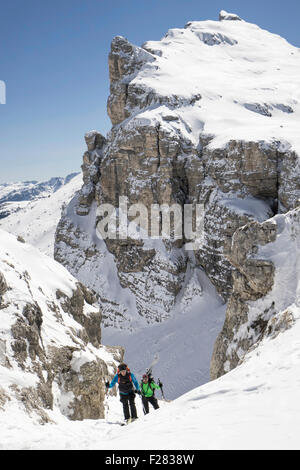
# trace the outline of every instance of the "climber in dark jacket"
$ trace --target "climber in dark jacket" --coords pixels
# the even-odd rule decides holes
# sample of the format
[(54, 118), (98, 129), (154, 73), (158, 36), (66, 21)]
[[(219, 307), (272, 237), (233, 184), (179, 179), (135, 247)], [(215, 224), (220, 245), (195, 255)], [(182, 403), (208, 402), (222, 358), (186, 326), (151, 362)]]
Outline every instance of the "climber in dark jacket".
[(118, 368), (117, 373), (112, 380), (111, 383), (106, 382), (106, 388), (111, 389), (118, 383), (119, 387), (120, 401), (122, 402), (125, 421), (129, 422), (138, 418), (135, 403), (135, 392), (134, 387), (135, 385), (136, 392), (140, 395), (140, 388), (137, 380), (134, 374), (130, 370), (126, 364), (121, 363)]

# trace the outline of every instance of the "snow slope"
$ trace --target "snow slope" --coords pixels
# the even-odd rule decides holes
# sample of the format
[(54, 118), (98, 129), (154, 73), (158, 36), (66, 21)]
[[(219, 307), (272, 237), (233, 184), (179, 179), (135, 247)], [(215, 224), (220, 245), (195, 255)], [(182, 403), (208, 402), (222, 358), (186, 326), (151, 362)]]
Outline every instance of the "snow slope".
[[(67, 304), (66, 299), (70, 300), (76, 290), (78, 293), (78, 282), (64, 267), (29, 244), (22, 243), (13, 235), (0, 229), (0, 283), (1, 287), (0, 304), (1, 321), (0, 334), (0, 416), (5, 416), (8, 409), (12, 409), (21, 419), (40, 422), (34, 412), (38, 410), (45, 412), (37, 397), (33, 395), (32, 401), (35, 405), (30, 419), (25, 412), (23, 402), (17, 395), (32, 386), (33, 392), (40, 387), (49, 387), (53, 396), (54, 415), (69, 414), (69, 405), (75, 397), (72, 391), (64, 388), (63, 370), (56, 371), (51, 365), (54, 348), (57, 359), (68, 347), (71, 352), (70, 362), (71, 368), (79, 375), (81, 382), (83, 378), (80, 368), (83, 364), (99, 360), (108, 365), (108, 374), (113, 374), (117, 364), (114, 356), (117, 350), (109, 349), (90, 338), (85, 330), (87, 323), (92, 315), (100, 319), (99, 307), (95, 301), (83, 298), (82, 306), (77, 299), (78, 318)], [(36, 336), (32, 336), (30, 327), (35, 328)], [(97, 334), (95, 325), (92, 333)], [(20, 344), (25, 345), (25, 349), (20, 348)], [(82, 318), (77, 321), (81, 312)], [(5, 281), (4, 290), (2, 276)]]
[(139, 420), (128, 427), (123, 428), (114, 423), (119, 422), (122, 417), (121, 406), (117, 398), (109, 398), (106, 420), (71, 422), (61, 416), (55, 416), (57, 424), (35, 425), (11, 405), (5, 413), (0, 413), (0, 440), (2, 449), (103, 449), (110, 450), (152, 449), (300, 449), (299, 427), (300, 423), (300, 403), (299, 399), (300, 387), (299, 369), (300, 365), (300, 309), (295, 307), (293, 313), (296, 321), (292, 328), (280, 334), (274, 339), (267, 339), (248, 355), (243, 364), (219, 379), (192, 390), (171, 403), (160, 402), (161, 408), (155, 412), (151, 410), (149, 415), (144, 417), (137, 397)]
[[(57, 321), (53, 307), (51, 310), (51, 303), (56, 305), (58, 301), (57, 292), (59, 290), (70, 297), (77, 286), (77, 281), (64, 267), (29, 244), (20, 243), (16, 237), (0, 229), (0, 272), (4, 275), (9, 289), (4, 295), (4, 307), (1, 303), (1, 339), (7, 334), (7, 339), (10, 338), (10, 329), (18, 311), (22, 311), (23, 306), (27, 303), (38, 303), (43, 313), (42, 331), (44, 348), (51, 344), (75, 345), (70, 334), (67, 329), (73, 327), (75, 331), (82, 328), (67, 311), (67, 313), (59, 306), (57, 313), (61, 316), (61, 322)], [(98, 311), (98, 306), (94, 304), (89, 306), (85, 304), (85, 311)]]
[(0, 227), (5, 230), (16, 235), (20, 235), (29, 243), (40, 249), (44, 253), (53, 257), (54, 243), (54, 238), (56, 227), (60, 219), (62, 207), (69, 202), (74, 195), (82, 186), (82, 174), (79, 174), (63, 185), (56, 191), (36, 200), (27, 202), (24, 207), (21, 208), (16, 212), (5, 218), (0, 220)]
[(154, 378), (160, 378), (165, 384), (164, 388), (167, 397), (174, 399), (197, 386), (210, 381), (210, 362), (216, 337), (221, 329), (224, 321), (226, 305), (222, 301), (204, 272), (199, 269), (198, 273), (199, 280), (198, 291), (193, 293), (193, 299), (190, 304), (184, 302), (178, 305), (178, 310), (171, 318), (163, 322), (145, 326), (131, 332), (109, 328), (102, 328), (102, 342), (107, 345), (122, 345), (125, 349), (125, 355), (124, 359), (140, 378), (157, 353), (160, 359), (153, 369)]

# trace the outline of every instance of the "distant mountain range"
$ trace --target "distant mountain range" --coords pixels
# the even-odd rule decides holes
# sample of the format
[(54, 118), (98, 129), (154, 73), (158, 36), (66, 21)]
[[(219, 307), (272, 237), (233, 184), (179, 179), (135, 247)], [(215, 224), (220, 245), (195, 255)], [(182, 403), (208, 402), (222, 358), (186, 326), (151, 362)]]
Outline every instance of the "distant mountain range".
[(46, 181), (39, 182), (34, 180), (30, 181), (6, 183), (0, 184), (0, 219), (7, 217), (27, 205), (28, 202), (48, 197), (62, 187), (70, 182), (79, 173), (72, 173), (65, 177), (53, 177)]
[(46, 182), (29, 182), (5, 184), (0, 185), (0, 227), (9, 232), (21, 237), (47, 255), (53, 256), (55, 230), (60, 218), (63, 205), (68, 204), (73, 197), (82, 185), (82, 173), (73, 173), (64, 178), (52, 178)]

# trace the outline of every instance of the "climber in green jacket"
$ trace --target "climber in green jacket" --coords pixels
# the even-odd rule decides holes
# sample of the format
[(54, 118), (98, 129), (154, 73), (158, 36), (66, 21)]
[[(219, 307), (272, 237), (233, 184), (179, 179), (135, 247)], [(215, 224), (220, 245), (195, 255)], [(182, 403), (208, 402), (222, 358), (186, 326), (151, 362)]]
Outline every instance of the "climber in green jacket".
[(156, 384), (151, 376), (150, 377), (146, 374), (144, 374), (140, 383), (141, 394), (144, 411), (144, 415), (149, 413), (149, 402), (150, 402), (154, 409), (158, 409), (159, 407), (157, 399), (155, 397), (155, 389), (160, 389), (162, 385), (162, 383)]

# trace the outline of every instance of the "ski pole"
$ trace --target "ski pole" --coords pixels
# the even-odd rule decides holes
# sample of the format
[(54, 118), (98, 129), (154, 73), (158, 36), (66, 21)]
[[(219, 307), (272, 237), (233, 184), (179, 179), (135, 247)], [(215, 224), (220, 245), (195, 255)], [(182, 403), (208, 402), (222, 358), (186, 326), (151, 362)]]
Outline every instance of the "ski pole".
[[(142, 407), (144, 415), (146, 414), (146, 412), (143, 401), (142, 396), (142, 394), (139, 394), (141, 399), (142, 405)], [(138, 391), (134, 392), (137, 393), (137, 392)]]
[(107, 420), (107, 416), (109, 411), (108, 396), (109, 396), (108, 394), (109, 390), (107, 386), (106, 388), (106, 381), (104, 378), (105, 387), (106, 391), (105, 392), (104, 407), (105, 411), (105, 417)]
[(142, 397), (142, 395), (139, 397), (141, 397), (143, 412), (145, 416), (147, 414), (145, 409)]
[(161, 392), (163, 400), (165, 400), (164, 392), (163, 391), (163, 387), (162, 382), (161, 384), (159, 377), (158, 379), (158, 384), (160, 387)]

